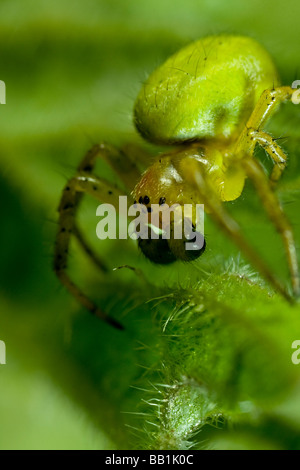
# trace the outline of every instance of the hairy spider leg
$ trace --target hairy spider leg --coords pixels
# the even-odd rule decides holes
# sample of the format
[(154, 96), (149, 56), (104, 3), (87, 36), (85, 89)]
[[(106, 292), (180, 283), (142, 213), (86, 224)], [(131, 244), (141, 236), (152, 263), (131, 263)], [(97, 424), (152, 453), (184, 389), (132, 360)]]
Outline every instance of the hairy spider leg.
[(245, 154), (253, 155), (256, 144), (262, 146), (268, 154), (274, 163), (274, 166), (270, 176), (271, 185), (275, 186), (282, 174), (286, 166), (286, 162), (287, 158), (285, 153), (277, 143), (275, 139), (261, 129), (263, 126), (282, 102), (291, 101), (294, 90), (290, 87), (284, 86), (269, 90), (265, 90), (260, 97), (245, 127), (241, 133), (234, 152), (235, 158), (239, 155), (242, 159)]
[(264, 148), (273, 161), (274, 165), (270, 177), (270, 185), (274, 188), (281, 177), (283, 172), (286, 167), (287, 157), (285, 153), (282, 149), (277, 143), (275, 139), (265, 132), (258, 129), (253, 129), (248, 129), (248, 134), (249, 138), (259, 145)]
[[(300, 291), (299, 270), (295, 243), (292, 229), (281, 207), (278, 199), (272, 191), (272, 189), (279, 180), (286, 165), (286, 156), (284, 152), (270, 135), (260, 129), (269, 118), (276, 108), (280, 103), (291, 99), (294, 90), (290, 87), (279, 87), (272, 90), (265, 90), (262, 94), (249, 119), (246, 126), (239, 139), (233, 158), (242, 158), (244, 167), (247, 174), (252, 180), (268, 215), (281, 237), (284, 245), (292, 283), (293, 292), (295, 296), (300, 296)], [(254, 153), (255, 145), (262, 145), (274, 162), (274, 166), (270, 176), (270, 181), (268, 182), (260, 165), (251, 158)]]
[(83, 233), (83, 232), (78, 226), (76, 222), (74, 222), (73, 229), (73, 234), (79, 243), (81, 247), (95, 265), (97, 267), (102, 271), (104, 272), (108, 272), (109, 270), (107, 265), (106, 264), (100, 257), (92, 248), (86, 239)]
[(66, 271), (67, 267), (68, 254), (71, 235), (74, 235), (80, 243), (85, 251), (100, 268), (105, 270), (105, 265), (93, 252), (85, 240), (75, 221), (76, 213), (83, 194), (89, 194), (99, 201), (109, 203), (117, 207), (119, 203), (119, 196), (124, 194), (118, 187), (111, 184), (105, 180), (91, 175), (97, 158), (105, 158), (113, 167), (117, 172), (124, 184), (131, 182), (133, 177), (137, 178), (139, 174), (136, 165), (117, 149), (107, 144), (94, 145), (86, 154), (78, 167), (78, 173), (68, 181), (63, 191), (59, 207), (59, 227), (56, 239), (54, 262), (54, 269), (61, 282), (78, 301), (93, 314), (115, 327), (123, 330), (123, 326), (100, 309), (74, 284)]
[(291, 278), (293, 293), (297, 298), (300, 294), (300, 288), (299, 273), (297, 255), (293, 231), (287, 218), (275, 193), (272, 189), (268, 180), (266, 179), (264, 171), (259, 162), (253, 159), (245, 158), (242, 162), (247, 175), (252, 181), (254, 185), (266, 212), (270, 220), (281, 237), (284, 246), (290, 274)]

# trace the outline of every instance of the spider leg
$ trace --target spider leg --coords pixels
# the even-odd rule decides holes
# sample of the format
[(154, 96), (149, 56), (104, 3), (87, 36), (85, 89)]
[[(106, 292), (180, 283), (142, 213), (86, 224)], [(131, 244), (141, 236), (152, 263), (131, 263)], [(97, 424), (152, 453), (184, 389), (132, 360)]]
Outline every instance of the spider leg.
[(130, 148), (121, 150), (107, 143), (104, 142), (94, 145), (86, 154), (78, 167), (78, 172), (84, 172), (91, 173), (93, 170), (97, 159), (103, 159), (109, 164), (124, 184), (126, 188), (131, 188), (140, 177), (140, 172), (136, 164), (137, 158), (133, 153)]
[[(84, 194), (89, 194), (100, 201), (112, 204), (114, 207), (118, 207), (119, 201), (119, 196), (123, 195), (119, 188), (107, 182), (106, 180), (92, 176), (97, 159), (102, 159), (107, 161), (119, 177), (125, 188), (133, 186), (140, 176), (140, 172), (136, 163), (146, 161), (149, 157), (145, 154), (143, 150), (138, 150), (131, 146), (120, 150), (106, 143), (101, 143), (93, 146), (86, 154), (80, 163), (77, 169), (77, 174), (69, 180), (63, 191), (59, 207), (59, 228), (56, 239), (54, 262), (54, 269), (61, 282), (78, 301), (93, 314), (115, 327), (119, 329), (123, 329), (122, 325), (102, 311), (73, 283), (67, 272), (67, 267), (68, 253), (71, 236), (75, 236), (82, 247), (92, 260), (101, 270), (106, 271), (107, 267), (99, 257), (93, 251), (85, 239), (81, 231), (76, 222), (76, 213), (81, 200)], [(126, 189), (124, 193), (129, 193)]]
[[(255, 186), (264, 207), (270, 219), (281, 236), (285, 250), (292, 282), (293, 291), (295, 296), (300, 296), (300, 287), (297, 257), (293, 233), (290, 225), (281, 207), (278, 199), (272, 190), (280, 178), (286, 166), (286, 156), (284, 152), (270, 135), (260, 129), (266, 122), (281, 102), (292, 100), (294, 89), (290, 87), (280, 87), (270, 90), (265, 90), (262, 94), (238, 140), (234, 153), (236, 159), (241, 161), (247, 175), (252, 181)], [(271, 173), (269, 182), (266, 178), (265, 174), (261, 166), (257, 160), (251, 158), (256, 144), (261, 145), (267, 152), (275, 164)]]
[(286, 154), (272, 137), (267, 133), (258, 129), (249, 128), (247, 134), (249, 140), (254, 142), (254, 146), (256, 143), (262, 147), (263, 147), (273, 161), (274, 165), (270, 177), (270, 183), (273, 188), (279, 180), (286, 166), (287, 158)]
[[(139, 145), (134, 143), (127, 143), (122, 146), (121, 151), (124, 155), (125, 154), (128, 159), (137, 166), (142, 166), (140, 167), (146, 168), (150, 165), (149, 164), (153, 159), (153, 155), (148, 151)], [(130, 187), (132, 187), (132, 180), (130, 183)], [(140, 178), (140, 174), (139, 172), (139, 176)]]
[(295, 296), (300, 296), (300, 285), (299, 272), (296, 248), (292, 229), (276, 195), (270, 186), (270, 182), (266, 179), (265, 174), (260, 164), (257, 160), (249, 158), (244, 158), (242, 161), (243, 166), (247, 175), (252, 181), (268, 216), (281, 237), (285, 250), (292, 283), (293, 292)]
[[(258, 101), (244, 129), (239, 138), (237, 145), (237, 155), (241, 149), (253, 150), (253, 146), (256, 145), (254, 141), (249, 140), (247, 133), (248, 129), (260, 129), (267, 121), (278, 107), (280, 103), (287, 101), (292, 100), (292, 96), (295, 91), (296, 90), (288, 86), (283, 86), (281, 87), (277, 87), (273, 89), (268, 89), (263, 92)], [(253, 151), (249, 153), (253, 154)]]
[(74, 235), (84, 251), (89, 256), (91, 260), (101, 271), (108, 272), (108, 268), (107, 266), (101, 258), (96, 254), (87, 241), (84, 236), (81, 230), (76, 223), (74, 223), (73, 230), (73, 235)]
[(185, 177), (194, 188), (199, 195), (199, 201), (204, 204), (205, 210), (209, 213), (216, 223), (235, 243), (241, 251), (248, 259), (250, 263), (254, 265), (266, 280), (291, 303), (295, 302), (285, 287), (277, 278), (269, 267), (264, 261), (254, 248), (244, 237), (241, 228), (235, 220), (231, 216), (225, 208), (206, 174), (196, 162), (189, 162), (187, 168), (181, 167), (185, 174)]
[(66, 271), (67, 267), (68, 254), (71, 235), (77, 231), (75, 221), (78, 204), (82, 194), (87, 193), (91, 195), (100, 201), (104, 201), (112, 204), (117, 208), (118, 200), (118, 196), (122, 194), (118, 189), (110, 185), (104, 180), (87, 175), (80, 174), (71, 179), (64, 188), (59, 209), (59, 228), (56, 239), (54, 263), (54, 268), (57, 276), (64, 285), (79, 302), (92, 313), (117, 328), (121, 329), (122, 327), (119, 323), (100, 310), (71, 280)]
[(264, 148), (275, 163), (273, 170), (270, 177), (271, 184), (274, 185), (279, 180), (286, 165), (286, 156), (284, 152), (270, 135), (262, 131), (262, 127), (267, 121), (278, 107), (280, 103), (287, 101), (291, 101), (295, 90), (287, 85), (283, 87), (278, 87), (271, 90), (265, 90), (260, 97), (245, 127), (241, 133), (234, 151), (234, 155), (241, 158), (246, 154), (253, 155), (255, 146), (257, 143)]
[[(79, 166), (79, 173), (69, 180), (63, 191), (59, 207), (59, 227), (56, 239), (54, 262), (54, 269), (56, 274), (62, 283), (79, 302), (93, 314), (117, 328), (122, 329), (122, 325), (102, 311), (74, 284), (67, 273), (67, 264), (69, 247), (71, 235), (75, 234), (85, 249), (89, 250), (79, 232), (75, 221), (77, 209), (83, 194), (90, 194), (99, 201), (109, 203), (117, 207), (119, 203), (119, 197), (123, 194), (117, 187), (100, 178), (95, 177), (90, 174), (93, 168), (99, 149), (95, 146), (87, 154)], [(95, 259), (93, 255), (88, 253)]]

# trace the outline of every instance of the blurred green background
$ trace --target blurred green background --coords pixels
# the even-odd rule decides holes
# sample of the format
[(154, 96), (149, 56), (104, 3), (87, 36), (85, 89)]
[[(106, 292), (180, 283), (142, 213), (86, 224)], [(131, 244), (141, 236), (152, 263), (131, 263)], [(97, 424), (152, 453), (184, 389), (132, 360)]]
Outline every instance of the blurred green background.
[[(284, 4), (271, 1), (205, 0), (98, 0), (72, 1), (0, 0), (0, 79), (6, 83), (6, 104), (0, 107), (0, 199), (2, 218), (0, 237), (1, 254), (0, 277), (0, 339), (6, 343), (6, 365), (0, 365), (0, 449), (112, 449), (131, 448), (131, 417), (138, 411), (139, 391), (134, 385), (157, 359), (159, 337), (154, 302), (146, 302), (159, 294), (159, 288), (171, 289), (189, 280), (200, 280), (203, 272), (220, 272), (238, 256), (235, 249), (208, 221), (207, 230), (210, 243), (205, 257), (194, 266), (175, 265), (170, 268), (154, 267), (144, 260), (132, 241), (98, 242), (94, 238), (96, 222), (94, 201), (85, 201), (79, 215), (89, 237), (111, 268), (126, 264), (141, 267), (149, 283), (145, 283), (129, 270), (111, 271), (105, 276), (94, 269), (74, 244), (71, 254), (70, 269), (75, 279), (109, 312), (125, 323), (126, 330), (123, 334), (90, 317), (59, 284), (52, 271), (53, 245), (56, 231), (57, 209), (62, 188), (87, 149), (94, 143), (104, 140), (116, 145), (138, 143), (155, 152), (137, 136), (132, 123), (132, 106), (141, 83), (151, 71), (169, 55), (188, 42), (208, 34), (224, 32), (250, 35), (263, 44), (275, 59), (284, 84), (291, 84), (300, 75), (299, 52), (299, 0), (287, 0)], [(289, 166), (279, 188), (280, 194), (295, 229), (298, 243), (300, 239), (299, 215), (300, 151), (299, 108), (286, 104), (268, 125), (274, 135), (286, 137), (281, 141), (289, 156)], [(257, 213), (257, 202), (251, 188), (246, 188), (243, 197), (230, 207), (239, 217), (246, 230), (285, 281), (287, 276), (281, 245), (262, 215)], [(216, 442), (216, 448), (255, 446), (251, 439), (242, 445), (238, 440)], [(114, 181), (114, 175), (103, 163), (99, 170), (102, 175)], [(297, 339), (298, 331), (292, 331), (291, 340)], [(295, 415), (296, 402), (288, 412)], [(261, 157), (267, 165), (267, 160), (261, 152)]]

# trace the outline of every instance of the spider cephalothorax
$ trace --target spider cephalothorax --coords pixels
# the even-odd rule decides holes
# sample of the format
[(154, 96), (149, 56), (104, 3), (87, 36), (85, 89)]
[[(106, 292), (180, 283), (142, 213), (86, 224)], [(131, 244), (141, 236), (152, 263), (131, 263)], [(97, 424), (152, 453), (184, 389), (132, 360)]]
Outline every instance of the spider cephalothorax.
[[(184, 161), (194, 159), (198, 162), (205, 161), (203, 154), (203, 148), (197, 144), (180, 147), (174, 151), (162, 155), (145, 171), (133, 192), (134, 201), (146, 206), (148, 213), (148, 236), (144, 239), (140, 237), (138, 243), (145, 256), (155, 263), (166, 264), (179, 260), (190, 261), (197, 259), (204, 252), (206, 244), (203, 233), (197, 231), (198, 222), (201, 215), (196, 212), (197, 193), (190, 185), (186, 184), (181, 168)], [(157, 222), (155, 223), (155, 215), (157, 215)], [(159, 232), (159, 237), (155, 236)]]

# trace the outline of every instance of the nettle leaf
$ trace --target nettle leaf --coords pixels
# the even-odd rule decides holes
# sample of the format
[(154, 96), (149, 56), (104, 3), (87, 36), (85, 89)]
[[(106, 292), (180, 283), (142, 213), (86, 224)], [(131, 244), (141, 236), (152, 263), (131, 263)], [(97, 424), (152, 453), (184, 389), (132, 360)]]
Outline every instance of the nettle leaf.
[[(266, 291), (244, 279), (239, 279), (225, 275), (213, 275), (193, 288), (173, 291), (171, 295), (160, 298), (160, 311), (167, 310), (159, 319), (161, 327), (161, 365), (158, 378), (156, 368), (143, 379), (153, 384), (145, 395), (149, 423), (144, 430), (147, 436), (147, 444), (150, 448), (169, 449), (207, 448), (213, 446), (213, 442), (202, 436), (202, 431), (211, 428), (237, 430), (246, 423), (259, 431), (261, 423), (270, 418), (279, 403), (284, 402), (294, 390), (299, 381), (298, 369), (291, 360), (293, 339), (300, 326), (299, 308), (292, 307), (276, 296), (270, 298)], [(291, 440), (294, 435), (291, 428)]]

